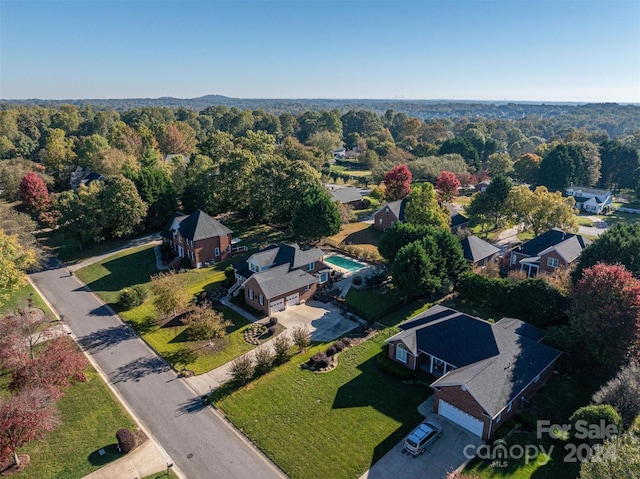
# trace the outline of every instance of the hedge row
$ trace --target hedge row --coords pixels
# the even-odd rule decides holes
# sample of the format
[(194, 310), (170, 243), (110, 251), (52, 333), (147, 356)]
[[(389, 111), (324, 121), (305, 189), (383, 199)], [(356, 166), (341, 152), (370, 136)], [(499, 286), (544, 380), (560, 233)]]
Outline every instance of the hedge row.
[(569, 306), (568, 298), (562, 294), (555, 288), (539, 278), (532, 278), (517, 282), (502, 278), (489, 278), (468, 271), (460, 277), (457, 285), (457, 289), (462, 299), (474, 304), (500, 312), (504, 316), (518, 318), (540, 328), (546, 328), (550, 326), (567, 324), (568, 320), (566, 313)]

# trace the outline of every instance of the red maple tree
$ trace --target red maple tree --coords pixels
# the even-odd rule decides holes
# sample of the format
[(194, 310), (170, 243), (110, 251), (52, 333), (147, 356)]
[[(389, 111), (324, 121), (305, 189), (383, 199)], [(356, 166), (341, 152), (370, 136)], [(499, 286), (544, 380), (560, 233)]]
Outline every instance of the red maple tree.
[(20, 459), (17, 453), (17, 449), (29, 441), (43, 437), (46, 433), (54, 430), (60, 424), (54, 407), (55, 401), (55, 395), (47, 388), (28, 388), (4, 400), (0, 399), (0, 462), (4, 462), (9, 456), (13, 455), (15, 465), (20, 466)]
[(22, 178), (19, 188), (21, 201), (24, 208), (29, 212), (38, 214), (44, 212), (49, 208), (50, 202), (49, 194), (45, 183), (35, 172), (30, 172)]
[(384, 178), (385, 192), (385, 196), (388, 201), (394, 201), (402, 199), (408, 196), (411, 190), (412, 174), (406, 165), (398, 165), (386, 173)]
[(450, 202), (457, 194), (460, 186), (460, 182), (454, 173), (447, 171), (442, 171), (436, 182), (436, 189), (438, 193), (440, 201), (446, 202)]

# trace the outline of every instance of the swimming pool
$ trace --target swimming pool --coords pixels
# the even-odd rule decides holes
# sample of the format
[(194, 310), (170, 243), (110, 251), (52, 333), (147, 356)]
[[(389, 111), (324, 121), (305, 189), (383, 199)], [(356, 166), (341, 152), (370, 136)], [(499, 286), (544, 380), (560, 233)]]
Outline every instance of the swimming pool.
[(336, 255), (332, 255), (325, 258), (324, 262), (337, 266), (350, 272), (355, 272), (365, 267), (366, 265), (350, 259), (340, 256)]

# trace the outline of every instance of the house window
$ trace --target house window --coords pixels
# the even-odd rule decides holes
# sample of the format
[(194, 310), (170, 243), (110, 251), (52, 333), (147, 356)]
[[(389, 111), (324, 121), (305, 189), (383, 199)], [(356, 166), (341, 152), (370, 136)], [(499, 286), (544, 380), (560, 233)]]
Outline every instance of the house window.
[(386, 214), (388, 215), (389, 214), (389, 210), (390, 209), (386, 208), (385, 213)]
[(259, 303), (260, 305), (264, 305), (264, 297), (261, 293), (259, 296)]
[(547, 266), (551, 267), (556, 268), (559, 266), (559, 260), (556, 258), (549, 257), (547, 260)]
[(214, 255), (217, 257), (221, 256), (220, 255), (220, 251), (219, 247), (216, 247), (214, 250)]
[(508, 404), (507, 408), (507, 412), (510, 412), (512, 408), (512, 402), (511, 400)]
[(517, 261), (517, 257), (516, 255), (512, 253), (510, 259), (510, 263), (511, 265), (515, 265)]
[(254, 299), (254, 291), (251, 289), (249, 289), (248, 292), (249, 299), (252, 300)]
[(314, 269), (315, 263), (309, 263), (307, 266), (307, 271), (312, 271)]
[(258, 265), (252, 264), (254, 263), (249, 263), (249, 267), (250, 271), (254, 272), (258, 272), (259, 270), (257, 266)]
[(325, 273), (320, 273), (319, 277), (319, 281), (320, 283), (324, 283), (328, 281), (328, 273), (324, 272)]
[(378, 224), (381, 225), (383, 221), (382, 218), (379, 218), (378, 220)]
[(402, 344), (398, 344), (396, 345), (395, 356), (396, 360), (406, 364), (408, 361), (408, 355), (407, 351)]
[(498, 415), (495, 420), (496, 423), (499, 423), (501, 419), (501, 413), (499, 414)]
[(310, 289), (309, 285), (305, 285), (305, 292), (309, 291), (309, 287)]

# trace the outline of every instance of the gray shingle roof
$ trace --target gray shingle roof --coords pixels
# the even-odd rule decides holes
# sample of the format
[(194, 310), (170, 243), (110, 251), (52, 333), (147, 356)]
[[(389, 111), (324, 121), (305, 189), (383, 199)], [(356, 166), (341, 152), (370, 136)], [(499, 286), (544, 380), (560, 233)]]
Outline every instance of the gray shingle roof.
[(598, 195), (604, 196), (605, 195), (610, 194), (610, 190), (587, 187), (573, 185), (566, 189), (575, 191), (573, 192), (580, 191), (583, 193)]
[(402, 340), (411, 352), (418, 351), (433, 355), (457, 368), (447, 374), (433, 383), (431, 387), (452, 386), (464, 386), (490, 416), (494, 417), (531, 382), (562, 353), (503, 327), (509, 323), (498, 325), (440, 306), (432, 314), (430, 310), (400, 325), (401, 332), (389, 338), (387, 342)]
[(253, 277), (264, 293), (267, 299), (270, 299), (313, 284), (318, 282), (317, 278), (302, 270), (296, 269), (289, 271), (288, 265), (284, 264), (283, 265), (275, 267), (259, 273), (254, 273)]
[(169, 222), (164, 227), (161, 235), (168, 238), (172, 238), (172, 232), (171, 228), (177, 219), (178, 224), (178, 229), (182, 237), (195, 241), (206, 239), (218, 236), (225, 236), (233, 232), (221, 223), (199, 209), (187, 216), (181, 213), (175, 213)]
[(520, 254), (528, 256), (540, 256), (543, 251), (547, 251), (551, 247), (556, 246), (563, 242), (568, 240), (574, 236), (576, 239), (577, 243), (572, 243), (573, 246), (569, 246), (569, 250), (578, 247), (582, 249), (592, 243), (581, 236), (567, 233), (557, 228), (554, 228), (512, 249), (511, 251)]
[(463, 250), (463, 254), (466, 260), (474, 263), (479, 262), (499, 252), (499, 248), (481, 239), (474, 235), (465, 238), (460, 242)]
[(568, 263), (570, 263), (579, 257), (583, 249), (591, 243), (591, 241), (584, 239), (580, 236), (572, 236), (565, 240), (540, 252), (539, 255), (541, 256), (554, 250)]
[(307, 250), (303, 250), (295, 243), (288, 244), (272, 245), (254, 254), (245, 261), (238, 262), (233, 265), (236, 272), (245, 278), (248, 278), (254, 274), (248, 267), (248, 262), (250, 261), (256, 264), (261, 268), (269, 268), (273, 269), (278, 266), (289, 265), (289, 269), (296, 269), (321, 260), (325, 253), (320, 248), (314, 248)]
[(404, 198), (404, 199), (391, 202), (384, 205), (375, 213), (376, 215), (380, 212), (385, 210), (385, 208), (389, 208), (390, 212), (394, 214), (399, 221), (404, 221), (404, 213), (406, 205), (408, 201), (408, 198)]

